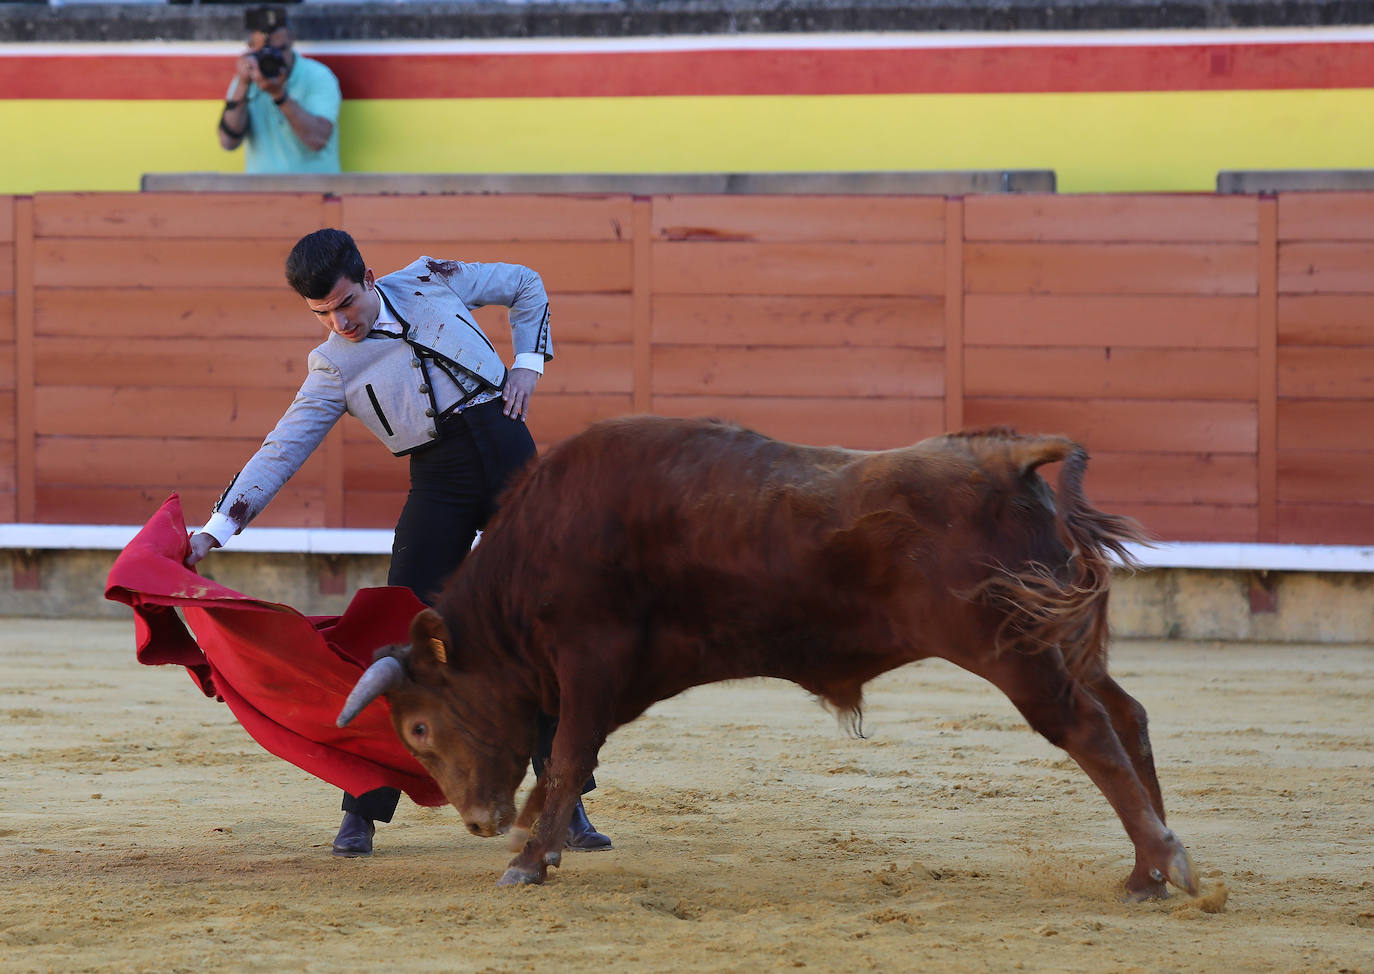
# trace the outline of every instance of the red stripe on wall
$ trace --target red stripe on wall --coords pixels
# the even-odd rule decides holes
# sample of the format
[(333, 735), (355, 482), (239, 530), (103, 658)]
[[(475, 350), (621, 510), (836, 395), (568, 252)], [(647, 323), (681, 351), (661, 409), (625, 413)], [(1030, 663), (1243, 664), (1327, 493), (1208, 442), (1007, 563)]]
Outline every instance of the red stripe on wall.
[[(1359, 88), (1374, 87), (1374, 43), (1296, 43), (1292, 44), (835, 49), (469, 54), (333, 54), (320, 56), (338, 75), (345, 97), (353, 99), (950, 93), (996, 93)], [(232, 77), (232, 59), (197, 56), (94, 56), (0, 57), (0, 99), (208, 99), (222, 97)]]

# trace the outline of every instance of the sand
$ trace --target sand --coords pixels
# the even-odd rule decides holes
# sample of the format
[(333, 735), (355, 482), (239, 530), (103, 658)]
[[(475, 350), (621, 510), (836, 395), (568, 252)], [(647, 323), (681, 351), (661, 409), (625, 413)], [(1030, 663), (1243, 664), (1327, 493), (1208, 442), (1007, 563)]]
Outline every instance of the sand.
[(328, 847), (339, 817), (336, 791), (258, 748), (223, 706), (200, 696), (183, 670), (135, 663), (131, 622), (0, 621), (0, 890), (0, 971), (753, 971), (1374, 972), (1374, 648), (1125, 642), (1113, 646), (1113, 674), (1147, 706), (1170, 823), (1187, 844), (1204, 884), (1202, 895), (1134, 905), (1120, 901), (1132, 850), (1111, 808), (1077, 767), (1031, 731), (995, 689), (939, 661), (909, 666), (870, 685), (864, 741), (848, 737), (834, 718), (796, 686), (764, 680), (700, 688), (661, 704), (609, 740), (588, 811), (617, 847), (609, 853), (570, 854), (544, 887), (495, 889), (510, 854), (504, 840), (468, 836), (453, 809), (421, 809), (405, 801), (370, 859), (334, 860)]

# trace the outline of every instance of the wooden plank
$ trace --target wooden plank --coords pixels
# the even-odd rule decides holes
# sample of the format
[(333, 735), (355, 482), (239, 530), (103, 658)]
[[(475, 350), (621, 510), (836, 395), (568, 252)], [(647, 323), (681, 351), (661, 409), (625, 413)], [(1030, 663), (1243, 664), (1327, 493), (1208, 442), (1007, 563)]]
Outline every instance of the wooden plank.
[(620, 393), (629, 394), (634, 391), (636, 367), (634, 359), (634, 346), (628, 343), (606, 344), (589, 344), (568, 342), (558, 346), (556, 359), (549, 364), (544, 376), (538, 383), (535, 395), (536, 402), (549, 393)]
[[(399, 493), (403, 498), (408, 490), (409, 478), (409, 464), (406, 458), (387, 457), (384, 449), (374, 439), (368, 443), (358, 443), (348, 442), (343, 452), (343, 480), (345, 487), (345, 523), (349, 519), (351, 510), (349, 495), (359, 491), (379, 491), (389, 493)], [(399, 512), (399, 505), (390, 515), (392, 527)]]
[(16, 431), (15, 427), (16, 405), (16, 397), (14, 391), (10, 390), (0, 390), (0, 440), (14, 443)]
[(349, 528), (393, 530), (406, 497), (406, 489), (386, 490), (355, 489), (351, 487), (344, 494), (344, 514), (345, 526)]
[(0, 522), (8, 523), (17, 521), (17, 500), (15, 492), (11, 491), (0, 492)]
[(1341, 294), (1281, 295), (1278, 302), (1278, 338), (1281, 345), (1374, 345), (1374, 293), (1346, 295)]
[(1191, 504), (1173, 505), (1138, 503), (1125, 503), (1110, 512), (1132, 517), (1139, 521), (1154, 539), (1165, 541), (1252, 542), (1257, 540), (1258, 522), (1257, 508), (1252, 506)]
[(1257, 360), (1254, 351), (1224, 350), (1112, 348), (1060, 348), (972, 347), (964, 350), (967, 395), (1011, 397), (1254, 400)]
[(16, 456), (16, 445), (12, 438), (0, 438), (0, 493), (8, 497), (11, 505), (13, 505), (17, 483), (15, 464)]
[(966, 246), (966, 290), (970, 293), (1150, 294), (1256, 294), (1257, 284), (1254, 246), (1239, 244), (1197, 244), (971, 243)]
[[(37, 522), (45, 523), (143, 524), (173, 492), (179, 493), (190, 527), (200, 527), (204, 522), (223, 488), (181, 490), (174, 484), (150, 483), (141, 487), (76, 487), (62, 486), (40, 487), (37, 493)], [(323, 527), (323, 490), (299, 490), (288, 486), (253, 523), (252, 527)]]
[(238, 238), (252, 241), (289, 238), (288, 251), (298, 238), (319, 228), (320, 194), (277, 193), (134, 193), (47, 193), (35, 196), (35, 229), (38, 237), (82, 237), (135, 239), (176, 238), (199, 240), (210, 238)]
[(665, 242), (653, 246), (654, 293), (790, 295), (943, 295), (944, 286), (944, 249), (942, 244), (846, 243), (821, 243)]
[(1308, 193), (1281, 193), (1278, 197), (1278, 232), (1280, 240), (1374, 240), (1374, 192), (1312, 192)]
[[(38, 436), (36, 448), (36, 474), (39, 485), (135, 487), (151, 483), (173, 484), (181, 488), (216, 488), (221, 492), (260, 444), (260, 439), (215, 436), (210, 428), (203, 437), (134, 436)], [(291, 480), (293, 487), (321, 487), (324, 482), (324, 465), (318, 450)]]
[(1280, 244), (1278, 291), (1288, 294), (1296, 293), (1341, 292), (1374, 293), (1374, 243), (1295, 242)]
[(1277, 534), (1276, 503), (1277, 400), (1278, 396), (1277, 337), (1277, 270), (1278, 264), (1277, 205), (1273, 197), (1258, 200), (1260, 228), (1257, 262), (1259, 289), (1257, 305), (1258, 331), (1256, 395), (1258, 414), (1257, 450), (1258, 506), (1258, 536), (1260, 541), (1273, 542)]
[(15, 301), (13, 293), (0, 293), (0, 343), (13, 343), (15, 335)]
[(13, 269), (15, 284), (15, 404), (14, 433), (16, 445), (15, 473), (16, 479), (16, 520), (23, 522), (33, 521), (36, 515), (34, 456), (34, 444), (36, 433), (36, 399), (34, 337), (34, 281), (36, 274), (33, 229), (33, 199), (28, 197), (16, 200), (14, 214), (14, 233), (15, 237)]
[(13, 292), (15, 287), (15, 244), (11, 242), (2, 242), (0, 246), (0, 292)]
[(681, 294), (659, 294), (653, 300), (653, 341), (658, 344), (780, 345), (941, 348), (945, 342), (943, 300), (931, 297), (797, 296), (732, 296)]
[(12, 244), (14, 240), (14, 209), (15, 197), (11, 195), (0, 195), (0, 244), (8, 243)]
[(540, 394), (530, 414), (529, 425), (531, 434), (542, 449), (582, 430), (596, 420), (631, 414), (633, 410), (632, 399), (629, 394), (553, 394)]
[(276, 285), (283, 281), (283, 263), (295, 239), (284, 238), (248, 240), (39, 238), (34, 245), (34, 280), (37, 287), (218, 288), (229, 287), (262, 288)]
[[(630, 342), (632, 338), (632, 299), (630, 294), (579, 294), (558, 293), (550, 295), (551, 329), (556, 357), (563, 342), (600, 343)], [(508, 347), (510, 330), (507, 309), (501, 306), (491, 305), (476, 310), (475, 316), (479, 324), (494, 341), (504, 338)]]
[(1278, 467), (1278, 498), (1281, 503), (1347, 503), (1374, 504), (1374, 450), (1358, 453), (1309, 450), (1288, 450), (1280, 455)]
[(631, 198), (627, 196), (487, 195), (347, 195), (342, 198), (343, 211), (342, 224), (358, 241), (412, 241), (418, 239), (504, 241), (621, 241), (631, 238)]
[[(8, 390), (13, 391), (16, 387), (16, 346), (12, 341), (0, 343), (0, 390)], [(0, 432), (0, 436), (14, 434), (12, 429), (6, 432)]]
[(124, 338), (116, 342), (94, 342), (87, 338), (47, 337), (35, 340), (36, 376), (40, 384), (92, 386), (116, 383), (121, 386), (296, 390), (307, 373), (307, 356), (313, 344), (311, 340), (258, 338)]
[[(1319, 347), (1285, 346), (1278, 352), (1278, 395), (1292, 398), (1319, 398), (1374, 399), (1374, 347)], [(1370, 448), (1374, 450), (1374, 430), (1370, 430)]]
[(1253, 403), (1184, 401), (1076, 399), (1012, 399), (969, 396), (965, 404), (965, 426), (973, 427), (1008, 425), (1024, 433), (1064, 434), (1093, 451), (1142, 451), (1198, 453), (1255, 453), (1258, 417)]
[(655, 396), (668, 395), (871, 397), (932, 397), (944, 395), (944, 365), (942, 352), (922, 349), (732, 347), (671, 345), (654, 347), (652, 363)]
[(945, 202), (945, 270), (946, 274), (944, 300), (944, 418), (943, 425), (947, 428), (960, 428), (963, 424), (963, 403), (966, 392), (966, 377), (964, 325), (964, 266), (963, 249), (965, 237), (964, 200), (952, 199)]
[(918, 241), (939, 242), (944, 240), (944, 200), (938, 197), (777, 195), (688, 195), (654, 197), (652, 234), (657, 240), (814, 241)]
[(964, 328), (966, 342), (971, 345), (1124, 346), (1172, 348), (1256, 348), (1257, 310), (1254, 297), (1146, 295), (1113, 296), (1030, 294), (966, 294)]
[[(1205, 504), (1254, 506), (1258, 499), (1256, 484), (1256, 457), (1251, 454), (1217, 454), (1093, 451), (1085, 479), (1086, 494), (1092, 502), (1112, 511), (1121, 504), (1132, 503), (1175, 505)], [(1052, 482), (1057, 474), (1045, 474)]]
[(826, 446), (838, 445), (854, 449), (887, 449), (907, 445), (942, 432), (944, 406), (942, 398), (831, 399), (815, 397), (785, 397), (672, 396), (656, 394), (652, 401), (652, 411), (663, 415), (687, 417), (719, 417), (737, 422), (771, 436), (792, 442)]
[(622, 242), (456, 241), (450, 238), (402, 242), (357, 240), (365, 259), (381, 275), (405, 266), (424, 255), (439, 259), (523, 264), (538, 271), (548, 292), (629, 292), (632, 281), (632, 244)]
[(653, 254), (651, 242), (656, 201), (641, 199), (634, 201), (633, 218), (634, 250), (633, 254), (631, 380), (632, 406), (637, 413), (647, 412), (653, 387), (652, 361), (653, 305)]
[(1200, 242), (1256, 242), (1258, 218), (1254, 198), (1242, 196), (1217, 196), (1150, 194), (1128, 195), (1071, 195), (1010, 194), (967, 196), (965, 239), (985, 241)]
[(293, 393), (284, 390), (265, 393), (261, 390), (44, 386), (36, 389), (35, 428), (42, 435), (136, 436), (146, 435), (198, 437), (209, 432), (219, 436), (254, 438), (260, 441), (273, 427), (291, 401)]
[(1374, 400), (1280, 400), (1277, 405), (1278, 448), (1282, 457), (1282, 451), (1309, 449), (1365, 452), (1369, 450), (1371, 441), (1370, 431), (1374, 429)]
[(1334, 504), (1314, 505), (1280, 504), (1278, 510), (1278, 540), (1284, 543), (1307, 544), (1337, 544), (1374, 545), (1374, 505), (1354, 504)]
[(35, 333), (44, 336), (129, 337), (162, 337), (218, 336), (282, 338), (293, 337), (320, 342), (328, 332), (309, 312), (301, 298), (278, 277), (258, 282), (264, 287), (150, 288), (136, 290), (121, 286), (88, 288), (38, 288), (35, 293)]

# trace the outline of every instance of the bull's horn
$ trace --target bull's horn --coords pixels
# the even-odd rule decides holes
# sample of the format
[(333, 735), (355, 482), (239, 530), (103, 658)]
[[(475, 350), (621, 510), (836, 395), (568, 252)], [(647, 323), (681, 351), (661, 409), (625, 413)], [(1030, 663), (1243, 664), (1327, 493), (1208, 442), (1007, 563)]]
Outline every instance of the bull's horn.
[(362, 675), (349, 695), (335, 723), (339, 727), (344, 727), (354, 719), (367, 705), (389, 690), (401, 685), (405, 678), (404, 670), (400, 662), (393, 656), (386, 656), (371, 665)]

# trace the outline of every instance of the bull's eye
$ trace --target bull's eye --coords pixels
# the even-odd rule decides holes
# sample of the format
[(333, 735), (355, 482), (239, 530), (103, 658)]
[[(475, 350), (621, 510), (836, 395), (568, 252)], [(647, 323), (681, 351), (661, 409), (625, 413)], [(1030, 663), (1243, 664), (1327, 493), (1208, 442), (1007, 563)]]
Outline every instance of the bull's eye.
[(418, 722), (412, 725), (412, 735), (417, 738), (423, 738), (427, 735), (428, 729), (426, 723)]

